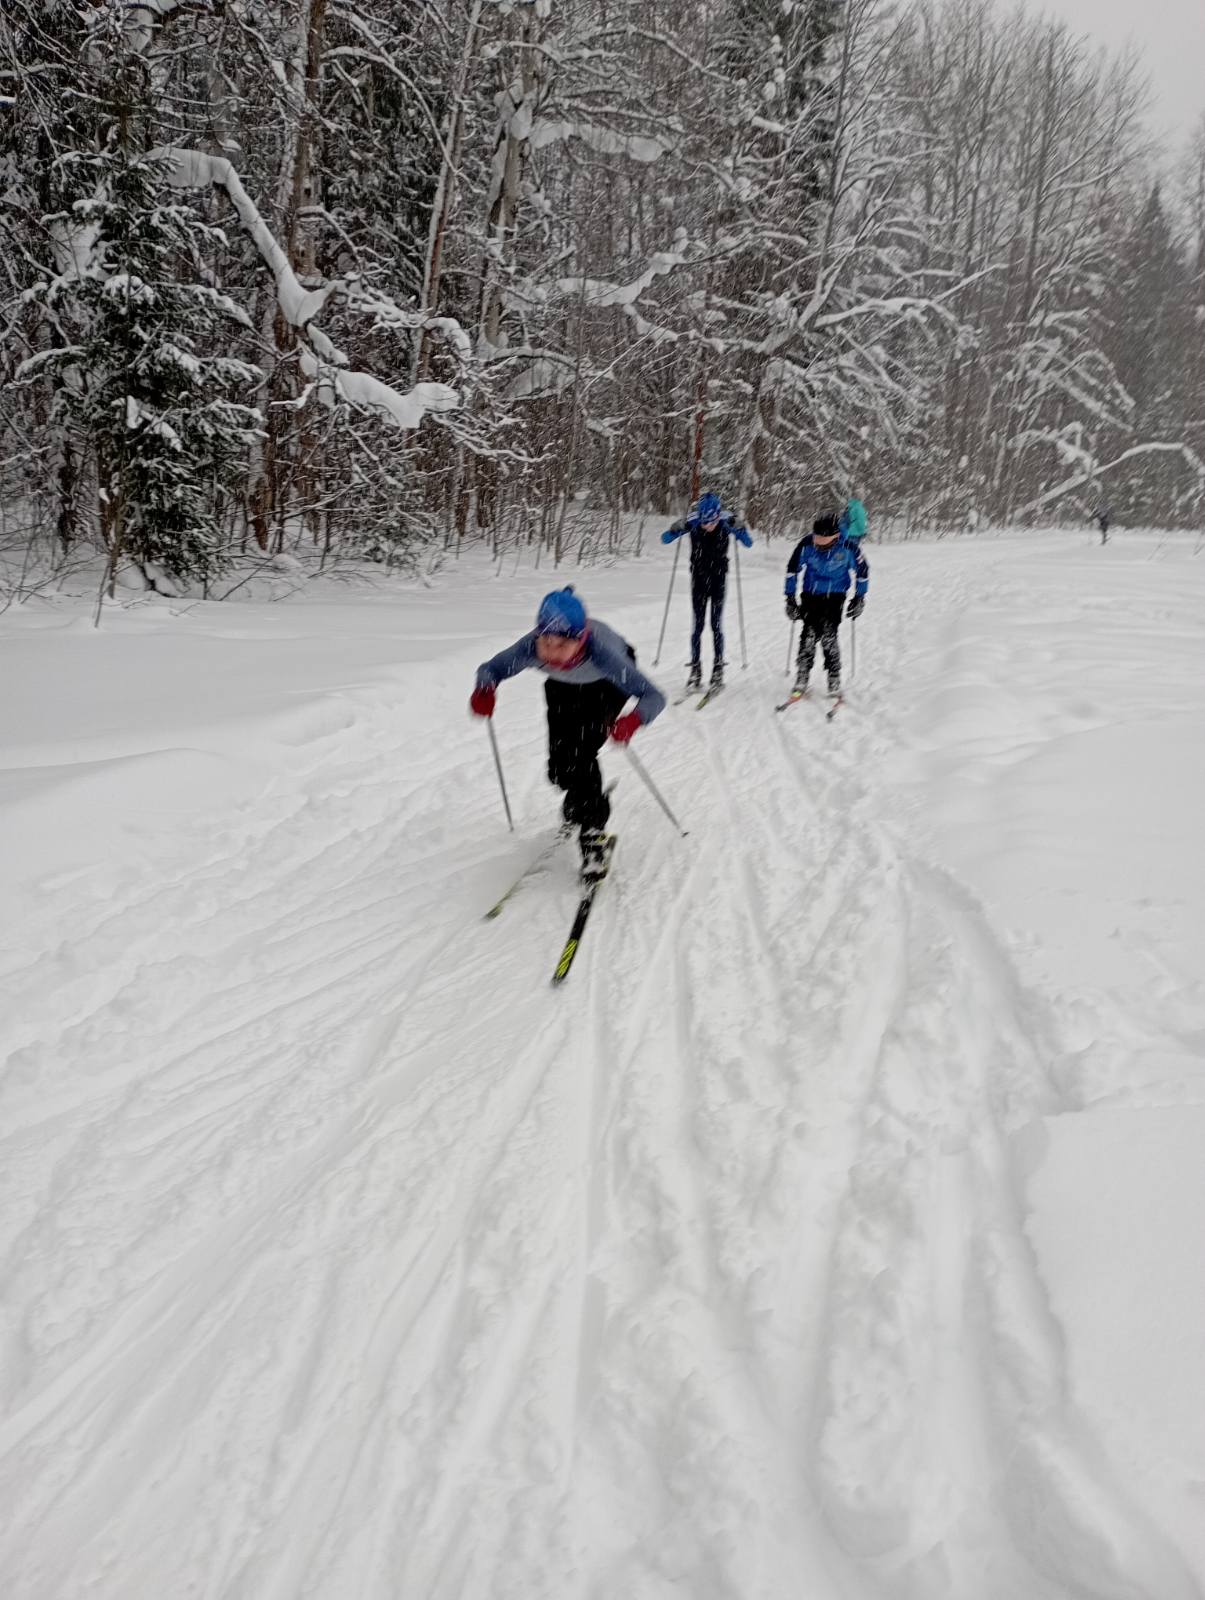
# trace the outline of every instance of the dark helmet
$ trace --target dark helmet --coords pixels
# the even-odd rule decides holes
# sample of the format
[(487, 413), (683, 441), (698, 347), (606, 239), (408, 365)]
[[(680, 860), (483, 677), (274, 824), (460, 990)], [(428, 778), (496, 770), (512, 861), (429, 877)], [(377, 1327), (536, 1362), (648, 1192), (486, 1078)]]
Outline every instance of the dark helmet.
[(839, 514), (831, 511), (818, 516), (814, 521), (812, 532), (814, 538), (828, 539), (838, 537), (841, 531)]

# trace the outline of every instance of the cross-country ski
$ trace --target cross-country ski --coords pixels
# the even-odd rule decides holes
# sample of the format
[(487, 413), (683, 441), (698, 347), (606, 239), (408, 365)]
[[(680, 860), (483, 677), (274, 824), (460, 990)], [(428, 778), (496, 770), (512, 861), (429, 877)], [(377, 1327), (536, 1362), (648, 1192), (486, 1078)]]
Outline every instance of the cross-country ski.
[(552, 981), (557, 986), (567, 978), (575, 960), (597, 895), (610, 870), (617, 841), (614, 835), (608, 835), (604, 840), (596, 861), (587, 872), (583, 871), (583, 890), (566, 943), (554, 969)]
[[(774, 710), (781, 713), (805, 701), (816, 703), (809, 690), (792, 690), (785, 700), (775, 705)], [(836, 693), (825, 700), (825, 719), (832, 722), (840, 708), (846, 703), (843, 693)]]
[(785, 700), (775, 705), (775, 712), (782, 712), (800, 703), (808, 698), (808, 691), (804, 689), (798, 689), (791, 692)]

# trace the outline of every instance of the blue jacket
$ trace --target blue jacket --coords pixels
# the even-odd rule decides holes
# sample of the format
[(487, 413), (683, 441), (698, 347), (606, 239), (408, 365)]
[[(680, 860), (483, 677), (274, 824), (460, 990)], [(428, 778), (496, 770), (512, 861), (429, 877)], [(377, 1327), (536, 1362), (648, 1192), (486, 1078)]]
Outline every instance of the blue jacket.
[(668, 545), (687, 533), (690, 538), (690, 566), (692, 577), (696, 584), (725, 579), (727, 573), (729, 544), (730, 539), (736, 539), (747, 548), (752, 548), (752, 539), (743, 524), (739, 524), (731, 513), (726, 513), (721, 518), (717, 527), (710, 532), (704, 529), (696, 515), (689, 517), (661, 534), (661, 543)]
[(665, 707), (665, 696), (639, 670), (625, 640), (606, 624), (592, 618), (588, 624), (584, 658), (567, 669), (551, 668), (540, 661), (536, 649), (537, 631), (533, 630), (480, 666), (476, 681), (478, 687), (492, 687), (528, 668), (535, 668), (556, 681), (581, 685), (607, 680), (637, 699), (637, 707), (644, 725), (651, 723)]
[(868, 563), (857, 544), (842, 537), (826, 548), (818, 547), (809, 534), (795, 548), (788, 563), (785, 584), (785, 595), (795, 598), (797, 583), (801, 574), (800, 594), (844, 594), (849, 588), (851, 575), (856, 575), (856, 595), (863, 595), (867, 592), (869, 575)]

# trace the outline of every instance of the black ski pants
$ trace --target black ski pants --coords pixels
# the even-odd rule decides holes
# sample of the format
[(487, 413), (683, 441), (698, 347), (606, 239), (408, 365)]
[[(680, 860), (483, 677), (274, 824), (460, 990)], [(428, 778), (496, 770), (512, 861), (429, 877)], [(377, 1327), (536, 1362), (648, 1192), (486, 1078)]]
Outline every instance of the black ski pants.
[(605, 679), (581, 685), (545, 678), (549, 742), (548, 775), (551, 783), (566, 793), (562, 812), (567, 822), (585, 829), (604, 829), (610, 814), (610, 803), (603, 789), (602, 777), (597, 758), (610, 729), (628, 699), (623, 690)]
[(805, 678), (810, 675), (814, 662), (818, 641), (823, 651), (826, 670), (830, 675), (839, 676), (841, 669), (841, 661), (838, 633), (846, 598), (845, 594), (803, 595), (798, 598), (801, 626), (801, 632), (797, 655), (797, 673)]
[(717, 668), (724, 662), (723, 610), (725, 601), (727, 571), (692, 575), (692, 592), (693, 626), (690, 644), (692, 666), (700, 664), (702, 635), (704, 630), (707, 609), (710, 604), (714, 664)]

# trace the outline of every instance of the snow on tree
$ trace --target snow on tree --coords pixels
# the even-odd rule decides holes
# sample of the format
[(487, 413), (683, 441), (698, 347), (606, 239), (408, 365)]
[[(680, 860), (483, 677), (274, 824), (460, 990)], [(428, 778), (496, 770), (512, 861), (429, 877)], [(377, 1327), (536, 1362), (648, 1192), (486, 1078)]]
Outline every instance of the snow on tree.
[[(408, 560), (432, 537), (539, 540), (561, 555), (607, 511), (613, 540), (623, 511), (680, 509), (706, 476), (767, 531), (783, 530), (855, 488), (898, 523), (965, 527), (969, 515), (1084, 514), (1106, 467), (1121, 514), (1192, 523), (1203, 507), (1190, 457), (1204, 455), (1202, 142), (1177, 171), (1152, 162), (1134, 63), (1097, 54), (1054, 21), (970, 0), (522, 0), (195, 0), (10, 1), (0, 14), (0, 247), (6, 339), (0, 350), (4, 493), (62, 551), (103, 534), (90, 418), (59, 393), (77, 337), (103, 215), (113, 83), (130, 83), (122, 149), (161, 189), (144, 193), (152, 215), (192, 217), (190, 249), (168, 249), (158, 284), (217, 322), (195, 337), (197, 353), (237, 364), (192, 384), (202, 411), (216, 393), (261, 415), (230, 437), (235, 474), (210, 473), (208, 506), (228, 554), (248, 545)], [(169, 448), (141, 405), (134, 431)]]

